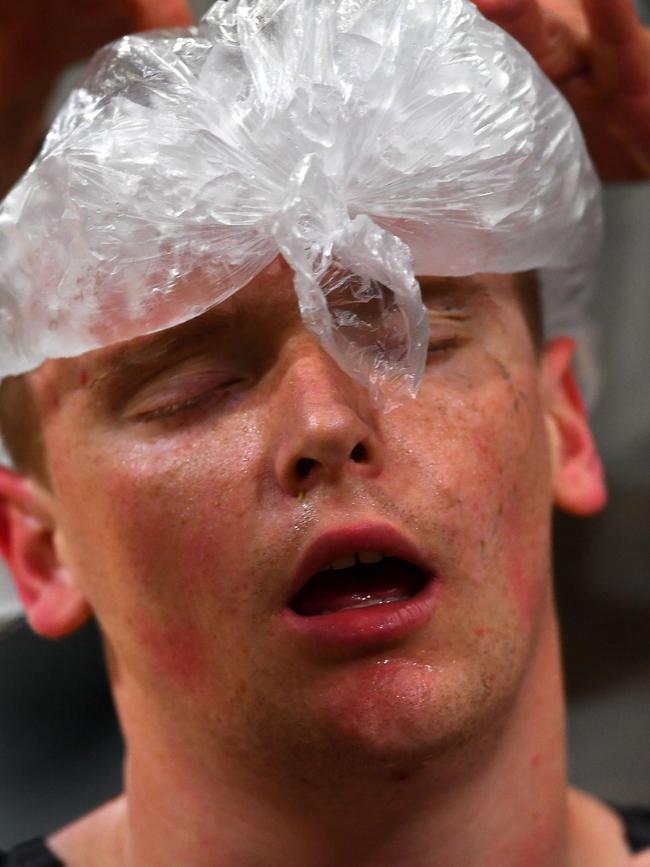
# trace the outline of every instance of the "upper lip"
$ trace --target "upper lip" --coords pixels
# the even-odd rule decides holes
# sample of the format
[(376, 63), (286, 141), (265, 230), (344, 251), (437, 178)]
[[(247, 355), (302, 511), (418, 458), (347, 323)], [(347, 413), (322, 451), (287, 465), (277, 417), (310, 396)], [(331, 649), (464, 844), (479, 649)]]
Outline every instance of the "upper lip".
[(371, 522), (359, 524), (348, 525), (326, 531), (307, 547), (296, 568), (292, 577), (289, 597), (290, 601), (314, 575), (325, 568), (334, 560), (340, 557), (361, 551), (376, 551), (390, 557), (400, 558), (413, 564), (428, 574), (433, 573), (433, 569), (417, 546), (404, 534), (389, 524)]

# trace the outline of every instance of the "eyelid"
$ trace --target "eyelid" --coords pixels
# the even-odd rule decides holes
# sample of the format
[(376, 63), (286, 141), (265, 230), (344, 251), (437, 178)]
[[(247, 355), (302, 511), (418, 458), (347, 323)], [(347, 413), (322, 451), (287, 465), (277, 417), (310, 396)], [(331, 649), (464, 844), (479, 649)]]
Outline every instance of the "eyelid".
[(429, 350), (435, 349), (440, 350), (454, 347), (460, 345), (461, 341), (459, 337), (455, 335), (446, 337), (432, 338), (429, 339)]
[(470, 317), (471, 313), (467, 306), (463, 305), (456, 306), (450, 303), (444, 305), (439, 302), (428, 305), (425, 300), (425, 306), (430, 319), (439, 319), (443, 321), (454, 322), (462, 322), (467, 321)]
[(467, 334), (467, 328), (463, 319), (447, 316), (442, 317), (438, 316), (429, 315), (429, 335), (430, 339), (450, 337), (460, 337)]
[(461, 320), (447, 316), (442, 317), (434, 316), (429, 316), (430, 322), (428, 342), (428, 354), (439, 353), (443, 354), (448, 350), (456, 349), (461, 347), (466, 343), (469, 338), (468, 331)]
[(159, 376), (133, 396), (124, 411), (125, 417), (137, 420), (152, 420), (169, 416), (198, 404), (220, 390), (224, 389), (242, 378), (231, 371), (215, 370), (185, 370)]

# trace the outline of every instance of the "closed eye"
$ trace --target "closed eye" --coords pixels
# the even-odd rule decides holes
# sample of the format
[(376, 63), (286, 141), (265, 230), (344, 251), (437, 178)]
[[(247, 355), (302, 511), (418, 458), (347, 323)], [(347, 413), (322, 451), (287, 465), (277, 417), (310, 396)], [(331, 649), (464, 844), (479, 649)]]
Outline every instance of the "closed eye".
[(447, 337), (434, 339), (430, 339), (427, 351), (427, 362), (430, 363), (445, 358), (451, 351), (460, 347), (462, 343), (461, 338), (457, 335)]
[(449, 349), (455, 348), (461, 344), (457, 336), (436, 340), (430, 340), (428, 346), (428, 352), (431, 353), (443, 352)]
[(131, 401), (126, 413), (127, 417), (135, 421), (148, 422), (160, 421), (187, 413), (194, 409), (213, 402), (220, 403), (242, 382), (241, 377), (211, 371), (202, 373), (174, 376), (152, 384)]

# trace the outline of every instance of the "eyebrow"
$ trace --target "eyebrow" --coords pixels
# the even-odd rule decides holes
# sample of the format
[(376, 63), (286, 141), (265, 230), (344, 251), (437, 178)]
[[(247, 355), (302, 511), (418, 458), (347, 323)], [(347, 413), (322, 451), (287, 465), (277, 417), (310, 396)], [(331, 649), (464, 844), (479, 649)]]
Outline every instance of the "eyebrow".
[[(172, 327), (140, 337), (111, 349), (109, 356), (98, 361), (96, 370), (90, 378), (90, 385), (94, 386), (100, 382), (113, 382), (129, 380), (146, 373), (159, 362), (177, 357), (200, 344), (217, 340), (220, 332), (226, 331), (240, 314), (239, 310), (215, 306), (197, 317)], [(485, 292), (485, 287), (476, 278), (469, 276), (462, 277), (423, 275), (417, 277), (423, 296), (430, 303), (450, 302), (454, 309), (467, 309), (476, 293)]]
[(117, 381), (140, 375), (155, 366), (157, 362), (175, 358), (185, 352), (190, 351), (198, 345), (217, 340), (220, 334), (226, 330), (236, 316), (236, 311), (211, 308), (206, 313), (174, 327), (150, 334), (112, 349), (108, 356), (98, 361), (97, 368), (90, 380), (93, 385), (101, 381)]
[(455, 309), (463, 310), (469, 307), (477, 295), (485, 293), (486, 288), (479, 280), (472, 276), (454, 277), (443, 277), (423, 275), (416, 277), (421, 289), (423, 298), (426, 302), (442, 304), (446, 302)]

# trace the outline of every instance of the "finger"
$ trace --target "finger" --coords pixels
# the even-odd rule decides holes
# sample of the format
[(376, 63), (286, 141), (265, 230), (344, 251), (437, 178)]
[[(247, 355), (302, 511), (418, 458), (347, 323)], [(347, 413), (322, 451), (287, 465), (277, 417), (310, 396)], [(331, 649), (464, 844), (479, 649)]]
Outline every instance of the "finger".
[(596, 85), (587, 78), (580, 77), (566, 84), (565, 94), (579, 118), (582, 129), (589, 146), (590, 154), (603, 181), (614, 182), (646, 180), (650, 179), (650, 92), (643, 97), (618, 97), (615, 101), (599, 98)]
[(507, 31), (529, 51), (545, 73), (557, 86), (562, 87), (564, 82), (578, 74), (585, 68), (585, 55), (584, 50), (586, 27), (580, 8), (574, 4), (567, 6), (565, 0), (544, 0), (543, 4), (536, 0), (475, 0), (478, 7), (493, 21)]
[(187, 26), (193, 23), (193, 16), (186, 0), (131, 0), (133, 28), (137, 30), (145, 30), (172, 27)]
[(538, 60), (543, 57), (546, 51), (545, 29), (541, 9), (537, 0), (475, 0), (475, 4), (486, 17), (504, 29), (527, 49)]
[(584, 11), (590, 31), (591, 59), (594, 76), (602, 86), (608, 90), (624, 89), (628, 93), (636, 92), (641, 93), (650, 90), (650, 32), (643, 25), (638, 16), (632, 0), (582, 0)]

